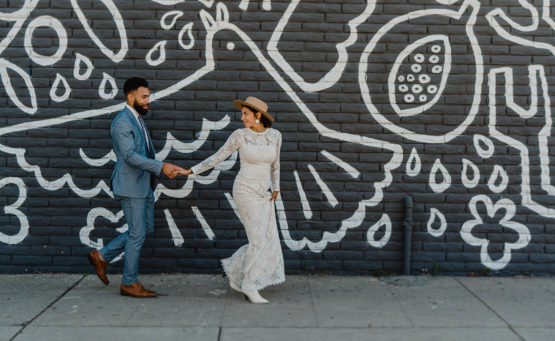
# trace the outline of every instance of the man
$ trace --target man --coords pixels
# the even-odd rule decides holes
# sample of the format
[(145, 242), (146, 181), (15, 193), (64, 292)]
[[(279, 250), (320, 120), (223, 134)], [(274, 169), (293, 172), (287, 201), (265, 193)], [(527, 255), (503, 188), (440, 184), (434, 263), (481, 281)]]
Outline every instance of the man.
[(128, 231), (120, 235), (99, 251), (95, 250), (89, 253), (89, 259), (94, 266), (98, 276), (104, 284), (108, 285), (109, 281), (106, 275), (106, 270), (110, 261), (124, 251), (124, 264), (122, 282), (119, 290), (122, 295), (137, 297), (156, 297), (156, 292), (144, 289), (138, 280), (137, 276), (140, 252), (147, 233), (154, 232), (154, 200), (155, 176), (161, 172), (172, 179), (184, 170), (176, 165), (161, 162), (154, 159), (155, 153), (152, 143), (142, 117), (148, 113), (150, 98), (150, 93), (147, 81), (141, 78), (134, 77), (127, 80), (123, 88), (126, 99), (126, 106), (116, 117), (112, 122), (110, 130), (114, 149), (117, 159), (110, 181), (112, 191), (116, 199), (120, 201), (128, 227)]

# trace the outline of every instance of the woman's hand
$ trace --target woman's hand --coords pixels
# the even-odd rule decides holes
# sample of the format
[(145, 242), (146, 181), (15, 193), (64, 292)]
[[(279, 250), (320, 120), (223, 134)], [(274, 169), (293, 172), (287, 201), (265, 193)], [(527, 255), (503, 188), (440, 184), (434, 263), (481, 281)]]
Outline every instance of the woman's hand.
[(270, 201), (275, 201), (278, 195), (279, 191), (274, 191), (271, 196)]
[(186, 169), (179, 172), (180, 175), (184, 175), (188, 176), (192, 174), (192, 170), (190, 169)]

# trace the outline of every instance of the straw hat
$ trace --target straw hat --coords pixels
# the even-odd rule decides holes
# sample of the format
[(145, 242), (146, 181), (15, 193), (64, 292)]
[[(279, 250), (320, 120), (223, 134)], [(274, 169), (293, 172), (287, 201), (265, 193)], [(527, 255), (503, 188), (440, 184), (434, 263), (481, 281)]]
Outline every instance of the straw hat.
[(274, 122), (274, 121), (273, 117), (269, 114), (267, 113), (268, 107), (266, 103), (256, 97), (250, 96), (243, 101), (244, 100), (234, 100), (233, 103), (240, 111), (243, 105), (252, 108), (256, 110), (256, 112), (261, 112), (266, 118), (270, 120), (270, 122)]

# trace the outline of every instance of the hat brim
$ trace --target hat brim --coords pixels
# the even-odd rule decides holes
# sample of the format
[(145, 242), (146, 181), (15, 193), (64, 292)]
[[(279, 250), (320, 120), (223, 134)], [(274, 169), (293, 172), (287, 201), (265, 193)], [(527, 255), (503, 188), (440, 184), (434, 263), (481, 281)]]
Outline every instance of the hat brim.
[(242, 106), (247, 106), (247, 107), (255, 109), (257, 112), (261, 112), (263, 115), (273, 123), (274, 122), (274, 118), (269, 114), (263, 110), (256, 106), (250, 103), (246, 102), (242, 100), (234, 100), (233, 103), (239, 111), (240, 109), (241, 111)]

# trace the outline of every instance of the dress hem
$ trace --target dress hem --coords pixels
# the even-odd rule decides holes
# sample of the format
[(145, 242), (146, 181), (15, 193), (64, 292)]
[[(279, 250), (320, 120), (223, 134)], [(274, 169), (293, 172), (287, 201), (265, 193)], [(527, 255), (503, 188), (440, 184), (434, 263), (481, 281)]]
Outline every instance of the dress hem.
[[(281, 279), (280, 279), (276, 282), (269, 283), (265, 283), (261, 285), (256, 286), (256, 290), (261, 290), (267, 287), (281, 284), (285, 282), (285, 276)], [(230, 273), (229, 265), (226, 265), (226, 259), (224, 259), (219, 262), (221, 262), (224, 273), (229, 280), (232, 281), (232, 277), (228, 274)], [(238, 283), (234, 281), (233, 281), (235, 285), (242, 289), (242, 286)]]

